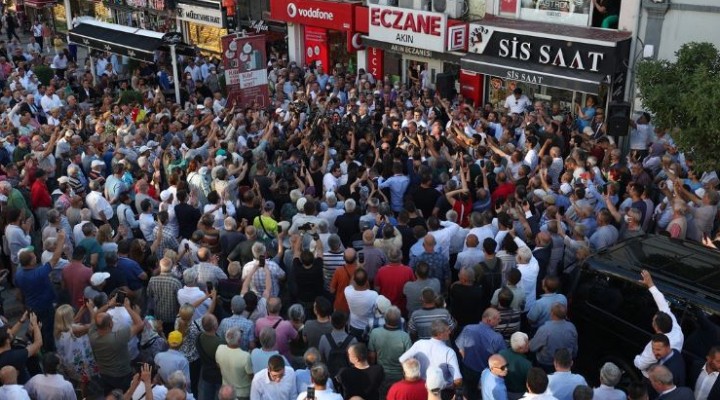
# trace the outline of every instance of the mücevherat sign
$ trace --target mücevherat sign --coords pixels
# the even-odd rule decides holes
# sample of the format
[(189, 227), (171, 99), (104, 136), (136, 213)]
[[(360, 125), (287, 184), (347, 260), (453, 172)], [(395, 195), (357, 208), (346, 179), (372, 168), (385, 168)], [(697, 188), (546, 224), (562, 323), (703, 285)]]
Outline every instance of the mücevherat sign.
[(353, 30), (353, 9), (356, 3), (308, 0), (270, 0), (270, 7), (271, 18), (276, 20), (335, 30)]
[(575, 38), (548, 38), (528, 32), (509, 30), (497, 27), (478, 24), (470, 24), (468, 52), (536, 64), (554, 66), (559, 68), (605, 74), (615, 73), (618, 60), (616, 56), (616, 43)]
[(213, 26), (221, 28), (223, 27), (223, 23), (222, 12), (219, 6), (219, 4), (212, 7), (202, 7), (194, 5), (182, 3), (178, 3), (176, 9), (177, 17), (179, 20), (197, 23), (203, 25)]
[(369, 5), (369, 37), (375, 40), (398, 45), (425, 49), (438, 52), (444, 52), (446, 44), (447, 18), (446, 14), (393, 7)]

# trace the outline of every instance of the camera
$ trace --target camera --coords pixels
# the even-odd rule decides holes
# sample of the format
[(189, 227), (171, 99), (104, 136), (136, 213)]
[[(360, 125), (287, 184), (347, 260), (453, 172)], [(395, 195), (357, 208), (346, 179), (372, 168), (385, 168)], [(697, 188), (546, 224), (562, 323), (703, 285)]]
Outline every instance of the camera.
[(306, 223), (298, 227), (298, 230), (303, 231), (308, 231), (313, 229), (315, 225), (313, 223), (309, 222)]

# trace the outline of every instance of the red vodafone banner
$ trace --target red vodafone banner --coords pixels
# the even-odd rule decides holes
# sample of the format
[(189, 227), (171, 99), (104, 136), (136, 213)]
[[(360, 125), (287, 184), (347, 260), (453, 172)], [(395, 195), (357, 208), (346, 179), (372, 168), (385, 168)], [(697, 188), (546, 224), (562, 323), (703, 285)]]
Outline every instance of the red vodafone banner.
[(265, 35), (245, 36), (228, 35), (221, 38), (223, 53), (223, 60), (228, 106), (232, 107), (233, 102), (237, 102), (237, 105), (244, 108), (257, 104), (263, 108), (269, 106), (269, 97), (265, 50)]
[(328, 35), (326, 29), (306, 26), (304, 30), (305, 54), (305, 63), (309, 64), (316, 60), (316, 64), (323, 66), (326, 72), (330, 68), (328, 44)]
[(309, 0), (270, 0), (270, 7), (271, 19), (311, 26), (337, 30), (353, 30), (353, 10), (356, 3)]

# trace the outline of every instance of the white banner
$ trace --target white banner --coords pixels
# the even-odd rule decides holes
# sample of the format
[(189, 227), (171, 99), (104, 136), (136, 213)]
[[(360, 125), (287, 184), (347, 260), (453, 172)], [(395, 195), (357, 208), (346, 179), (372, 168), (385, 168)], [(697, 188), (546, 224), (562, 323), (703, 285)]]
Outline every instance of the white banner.
[(369, 5), (369, 38), (383, 42), (425, 49), (440, 52), (445, 52), (446, 42), (447, 18), (446, 14), (393, 7)]
[(196, 23), (203, 25), (213, 26), (221, 28), (223, 27), (222, 14), (218, 4), (217, 8), (206, 8), (182, 3), (178, 3), (176, 10), (178, 19)]

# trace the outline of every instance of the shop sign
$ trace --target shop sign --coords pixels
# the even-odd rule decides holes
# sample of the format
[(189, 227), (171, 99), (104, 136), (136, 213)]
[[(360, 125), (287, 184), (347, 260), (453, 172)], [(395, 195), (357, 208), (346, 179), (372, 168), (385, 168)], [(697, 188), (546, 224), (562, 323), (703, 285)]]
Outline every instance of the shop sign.
[(223, 27), (223, 22), (222, 13), (219, 7), (215, 8), (211, 8), (201, 7), (189, 4), (179, 3), (176, 9), (177, 17), (179, 20), (197, 23), (203, 25), (213, 26), (221, 28)]
[(256, 33), (263, 33), (267, 32), (269, 28), (265, 21), (261, 20), (251, 20), (248, 28)]
[(448, 27), (448, 38), (447, 51), (466, 51), (467, 47), (467, 32), (468, 28), (467, 24), (461, 24)]
[(172, 45), (178, 44), (182, 42), (183, 38), (182, 34), (179, 32), (168, 32), (163, 35), (162, 40), (163, 42), (167, 44)]
[(447, 24), (447, 15), (440, 13), (375, 5), (369, 5), (369, 38), (389, 43), (441, 52), (445, 52)]
[(536, 34), (513, 31), (505, 31), (501, 28), (476, 24), (470, 24), (468, 53), (473, 53), (542, 65), (548, 65), (564, 69), (607, 74), (614, 73), (616, 61), (614, 44), (606, 41), (607, 45), (597, 43), (586, 43), (576, 38), (546, 38)]
[(588, 26), (590, 14), (591, 0), (520, 0), (520, 18), (526, 20), (538, 21), (551, 23), (582, 26)]
[(406, 46), (396, 45), (393, 44), (388, 48), (392, 51), (403, 54), (425, 58), (433, 58), (433, 52), (429, 50)]
[(259, 35), (240, 37), (233, 35), (228, 35), (221, 38), (223, 62), (227, 92), (227, 99), (229, 105), (235, 103), (242, 108), (253, 106), (255, 102), (262, 107), (269, 106), (269, 97), (265, 53), (265, 35)]
[(380, 49), (374, 48), (368, 48), (367, 54), (368, 72), (371, 73), (376, 80), (382, 80), (384, 71), (383, 69), (384, 65), (384, 51)]
[(270, 5), (271, 19), (304, 25), (336, 30), (353, 29), (353, 15), (354, 3), (322, 1), (312, 0), (271, 0)]
[(328, 34), (326, 29), (322, 28), (306, 26), (304, 32), (305, 54), (305, 63), (308, 64), (314, 62), (328, 71), (330, 67), (328, 44)]

